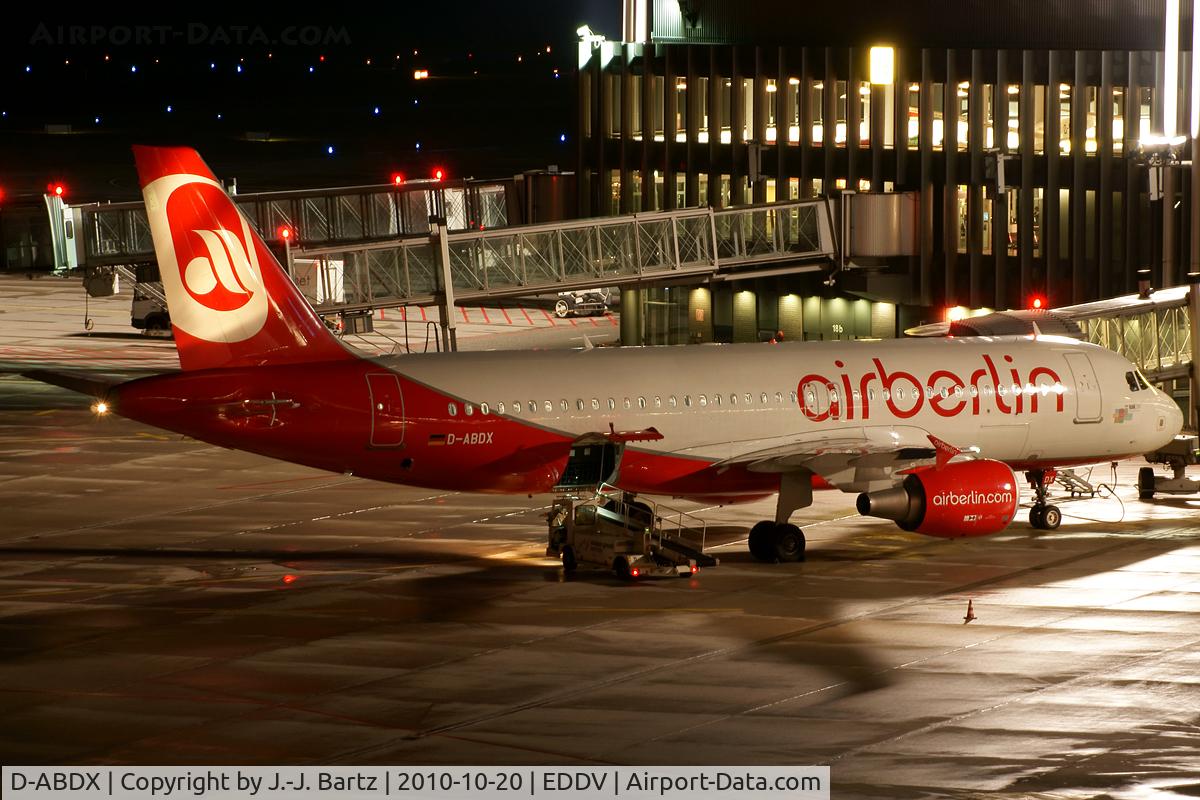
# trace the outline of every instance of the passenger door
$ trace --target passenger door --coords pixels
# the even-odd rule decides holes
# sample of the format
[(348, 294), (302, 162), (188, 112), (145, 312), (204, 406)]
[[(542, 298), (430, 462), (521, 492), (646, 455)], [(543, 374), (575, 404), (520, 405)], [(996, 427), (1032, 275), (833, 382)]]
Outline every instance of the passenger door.
[(1089, 358), (1084, 352), (1071, 352), (1063, 354), (1072, 374), (1077, 406), (1074, 423), (1091, 423), (1100, 422), (1102, 415), (1102, 400), (1100, 386)]
[(371, 373), (366, 376), (368, 384), (371, 404), (371, 426), (369, 443), (372, 448), (389, 448), (402, 446), (404, 442), (405, 424), (403, 399), (398, 376), (393, 373)]

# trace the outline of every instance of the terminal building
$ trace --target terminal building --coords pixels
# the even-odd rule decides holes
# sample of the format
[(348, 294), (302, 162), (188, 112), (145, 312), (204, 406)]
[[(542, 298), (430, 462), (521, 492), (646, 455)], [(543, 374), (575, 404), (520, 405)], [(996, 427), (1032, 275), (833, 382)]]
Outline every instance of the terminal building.
[(713, 284), (642, 290), (638, 298), (654, 341), (741, 341), (782, 331), (791, 339), (892, 335), (907, 326), (974, 309), (1076, 304), (1134, 291), (1142, 268), (1156, 287), (1181, 284), (1200, 259), (1189, 145), (1171, 136), (1199, 132), (1191, 96), (1191, 16), (1187, 8), (1174, 27), (1180, 42), (1164, 49), (1165, 0), (1023, 0), (987, 4), (901, 3), (815, 4), (770, 0), (750, 4), (711, 0), (625, 0), (623, 42), (606, 41), (581, 27), (578, 91), (580, 213), (596, 215), (744, 204), (847, 193), (899, 193), (912, 200), (913, 245), (909, 254), (863, 262), (825, 286), (826, 272), (781, 271)]

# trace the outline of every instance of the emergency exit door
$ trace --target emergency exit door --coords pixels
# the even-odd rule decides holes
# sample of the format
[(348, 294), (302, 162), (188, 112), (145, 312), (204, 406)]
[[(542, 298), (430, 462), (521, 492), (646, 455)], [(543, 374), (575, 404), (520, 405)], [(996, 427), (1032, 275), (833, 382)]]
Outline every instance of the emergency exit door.
[(370, 446), (379, 448), (398, 447), (403, 446), (405, 429), (403, 399), (398, 376), (392, 373), (373, 373), (367, 375), (371, 407), (371, 415)]
[(1077, 352), (1064, 353), (1065, 359), (1071, 371), (1076, 398), (1076, 406), (1075, 423), (1089, 423), (1100, 422), (1102, 415), (1102, 400), (1100, 386), (1089, 358), (1085, 353)]

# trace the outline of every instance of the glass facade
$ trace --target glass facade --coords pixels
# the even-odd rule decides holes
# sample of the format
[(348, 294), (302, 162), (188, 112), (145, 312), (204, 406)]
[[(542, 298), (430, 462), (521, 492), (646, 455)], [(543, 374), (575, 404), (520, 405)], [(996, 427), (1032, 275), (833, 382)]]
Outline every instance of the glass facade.
[[(1150, 51), (992, 50), (898, 50), (892, 83), (865, 83), (867, 48), (660, 44), (643, 48), (632, 45), (602, 65), (598, 57), (581, 69), (592, 94), (583, 108), (585, 138), (580, 149), (590, 194), (582, 207), (595, 214), (685, 207), (691, 195), (700, 205), (763, 202), (831, 193), (841, 189), (909, 191), (921, 194), (921, 295), (932, 303), (952, 300), (973, 306), (1018, 307), (1035, 292), (1057, 305), (1089, 299), (1103, 285), (1112, 294), (1135, 287), (1135, 270), (1153, 262), (1151, 214), (1142, 163), (1134, 159), (1136, 142), (1157, 129), (1156, 54)], [(749, 182), (749, 142), (761, 144), (761, 179)], [(1005, 154), (1004, 186), (998, 186), (997, 150)]]

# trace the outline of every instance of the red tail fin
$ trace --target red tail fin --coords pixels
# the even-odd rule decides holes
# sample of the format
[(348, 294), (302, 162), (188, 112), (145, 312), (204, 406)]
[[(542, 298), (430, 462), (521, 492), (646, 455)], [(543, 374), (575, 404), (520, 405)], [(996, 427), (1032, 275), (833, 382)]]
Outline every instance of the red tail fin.
[(186, 370), (220, 367), (339, 360), (354, 357), (327, 329), (256, 232), (245, 219), (194, 149), (134, 146), (134, 154), (182, 368)]

